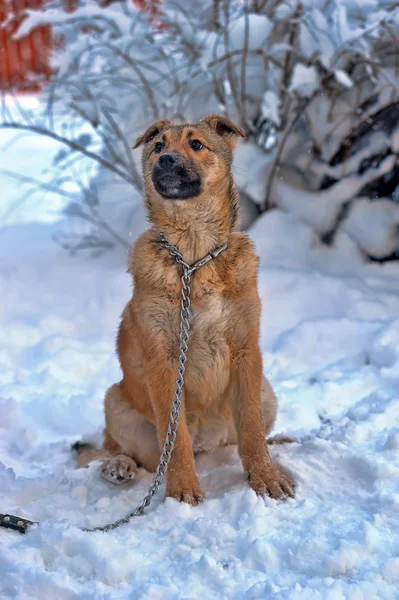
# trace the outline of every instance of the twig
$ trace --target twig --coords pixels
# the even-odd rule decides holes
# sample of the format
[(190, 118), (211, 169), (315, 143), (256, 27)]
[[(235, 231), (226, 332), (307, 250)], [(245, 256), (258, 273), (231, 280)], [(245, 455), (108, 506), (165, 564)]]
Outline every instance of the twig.
[(110, 225), (103, 219), (95, 207), (89, 206), (91, 211), (99, 223), (102, 227), (116, 241), (124, 248), (129, 248), (130, 244), (116, 232), (112, 229)]
[[(226, 67), (228, 78), (230, 85), (233, 98), (237, 111), (240, 112), (239, 101), (232, 65), (229, 56), (226, 61)], [(223, 36), (225, 49), (227, 56), (229, 52), (229, 35), (230, 17), (229, 10), (230, 4), (229, 0), (224, 0), (224, 5), (223, 5), (225, 17), (225, 21), (223, 29)]]
[(105, 159), (100, 155), (93, 153), (77, 143), (42, 127), (26, 125), (14, 122), (8, 122), (4, 123), (0, 123), (0, 129), (13, 129), (33, 132), (53, 139), (88, 157), (97, 162), (109, 170), (115, 173), (137, 189), (136, 183), (132, 177)]
[(141, 190), (143, 189), (140, 177), (138, 173), (132, 157), (132, 152), (131, 147), (127, 140), (125, 135), (122, 132), (120, 128), (112, 116), (107, 109), (103, 109), (103, 113), (113, 129), (116, 134), (118, 138), (123, 144), (127, 159), (130, 170), (136, 182), (136, 187)]
[[(283, 127), (286, 121), (288, 111), (287, 106), (288, 89), (292, 73), (293, 63), (293, 54), (290, 49), (286, 54), (286, 55), (280, 88), (280, 121)], [(288, 42), (289, 46), (293, 49), (296, 40), (298, 29), (298, 20), (302, 14), (302, 4), (300, 2), (293, 16), (289, 27)]]
[(159, 112), (157, 104), (155, 100), (154, 94), (150, 83), (141, 70), (133, 60), (127, 55), (115, 47), (112, 47), (113, 51), (128, 64), (135, 71), (139, 78), (145, 90), (153, 112), (154, 118), (157, 119), (159, 118)]
[[(6, 169), (0, 168), (0, 174), (7, 176), (22, 182), (34, 184), (37, 188), (46, 190), (56, 194), (71, 199), (76, 200), (78, 199), (78, 195), (73, 194), (53, 185)], [(20, 207), (33, 192), (31, 189), (29, 192), (25, 194), (20, 198), (17, 199), (4, 213), (1, 218), (4, 220), (8, 218), (10, 214)]]
[[(89, 209), (92, 215), (92, 218), (88, 215), (84, 213), (80, 213), (80, 216), (83, 217), (92, 222), (96, 225), (103, 228), (118, 244), (125, 248), (129, 248), (129, 243), (114, 230), (104, 219), (99, 212), (92, 203), (85, 202)], [(79, 183), (84, 196), (86, 199), (88, 194), (95, 197), (99, 204), (97, 195), (85, 186), (79, 173), (74, 169), (75, 178)]]
[(286, 126), (283, 136), (272, 165), (268, 179), (266, 190), (265, 199), (262, 206), (262, 211), (267, 211), (270, 207), (270, 198), (275, 176), (286, 144), (290, 135), (303, 112), (304, 112), (313, 100), (318, 94), (320, 90), (315, 90), (310, 97), (299, 104), (297, 112), (288, 126)]
[(30, 183), (54, 193), (75, 200), (79, 198), (78, 195), (71, 192), (68, 192), (47, 182), (43, 182), (37, 179), (15, 172), (8, 170), (9, 169), (0, 168), (0, 173), (8, 177), (16, 179), (25, 183)]
[(241, 124), (245, 129), (247, 126), (246, 96), (246, 66), (248, 55), (249, 31), (249, 20), (247, 11), (244, 6), (244, 17), (245, 21), (244, 38), (244, 46), (242, 54), (241, 67), (241, 120)]

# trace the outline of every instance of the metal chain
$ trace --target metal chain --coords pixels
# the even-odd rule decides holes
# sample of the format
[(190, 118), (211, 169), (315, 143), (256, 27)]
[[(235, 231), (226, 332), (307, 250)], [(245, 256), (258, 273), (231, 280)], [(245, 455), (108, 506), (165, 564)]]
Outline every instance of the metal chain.
[(177, 247), (169, 243), (164, 233), (159, 233), (159, 242), (166, 248), (173, 259), (184, 268), (181, 278), (181, 297), (179, 351), (179, 361), (178, 374), (168, 429), (156, 473), (148, 490), (140, 505), (124, 517), (114, 522), (101, 527), (96, 527), (92, 529), (85, 529), (84, 531), (91, 532), (100, 531), (107, 532), (129, 522), (132, 518), (143, 515), (145, 509), (150, 505), (153, 498), (157, 493), (165, 477), (175, 444), (182, 402), (181, 398), (183, 393), (185, 367), (187, 356), (190, 327), (191, 302), (190, 298), (191, 292), (190, 285), (192, 273), (220, 254), (227, 247), (227, 243), (211, 252), (191, 266), (186, 263)]

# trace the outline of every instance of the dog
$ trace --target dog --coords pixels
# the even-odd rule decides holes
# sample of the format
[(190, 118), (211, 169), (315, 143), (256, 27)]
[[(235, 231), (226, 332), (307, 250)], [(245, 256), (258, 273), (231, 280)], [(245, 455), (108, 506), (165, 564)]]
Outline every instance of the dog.
[(235, 231), (239, 218), (238, 194), (232, 174), (233, 151), (239, 137), (245, 137), (243, 130), (226, 117), (212, 114), (196, 123), (177, 125), (167, 120), (158, 120), (137, 139), (134, 148), (143, 147), (142, 160), (146, 207), (151, 227), (136, 241), (131, 251), (128, 269), (134, 279), (134, 293), (123, 312), (117, 339), (117, 351), (124, 378), (108, 390), (105, 397), (105, 427), (102, 448), (98, 450), (86, 444), (77, 444), (78, 464), (83, 467), (96, 458), (103, 460), (101, 471), (104, 478), (115, 483), (123, 483), (134, 478), (139, 465), (151, 472), (156, 470), (168, 428), (178, 369), (181, 286), (182, 271), (160, 240), (160, 232), (178, 249), (187, 264), (192, 264), (226, 243), (227, 248), (191, 276), (191, 328), (179, 425), (174, 448), (166, 476), (166, 496), (195, 505), (204, 498), (195, 470), (194, 454), (228, 444), (236, 444), (249, 484), (258, 495), (267, 494), (276, 499), (294, 495), (294, 484), (290, 476), (272, 462), (265, 438), (275, 422), (277, 404), (275, 395), (269, 383), (263, 376), (259, 337), (261, 307), (257, 289), (258, 258), (247, 235)]

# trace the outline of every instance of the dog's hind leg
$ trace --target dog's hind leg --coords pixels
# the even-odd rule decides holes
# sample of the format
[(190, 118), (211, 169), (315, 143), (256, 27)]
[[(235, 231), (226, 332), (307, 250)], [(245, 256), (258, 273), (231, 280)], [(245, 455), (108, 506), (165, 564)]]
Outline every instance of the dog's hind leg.
[(105, 398), (105, 412), (107, 431), (112, 438), (119, 446), (124, 454), (135, 459), (139, 465), (151, 472), (155, 472), (159, 462), (160, 454), (160, 450), (155, 426), (132, 406), (123, 396), (120, 384), (115, 384), (108, 391)]
[(154, 472), (159, 462), (160, 452), (155, 426), (146, 419), (123, 398), (120, 384), (114, 384), (107, 392), (105, 398), (105, 413), (106, 427), (104, 431), (104, 440), (101, 448), (97, 449), (92, 445), (79, 442), (72, 447), (77, 453), (77, 461), (79, 466), (87, 466), (91, 461), (98, 460), (103, 461), (101, 468), (102, 477), (114, 483), (123, 483), (134, 478), (138, 464), (150, 472)]
[(92, 462), (96, 460), (102, 460), (113, 456), (121, 452), (119, 445), (114, 441), (106, 429), (103, 432), (104, 439), (101, 448), (96, 448), (93, 444), (84, 442), (77, 442), (73, 444), (71, 449), (76, 453), (77, 463), (78, 467), (87, 467)]
[(103, 478), (113, 483), (119, 484), (131, 481), (135, 477), (137, 470), (137, 464), (133, 458), (123, 453), (123, 449), (120, 446), (112, 437), (106, 427), (104, 431), (104, 440), (101, 448), (95, 448), (92, 444), (77, 442), (71, 447), (77, 454), (78, 467), (86, 467), (92, 462), (96, 460), (103, 461), (100, 473)]

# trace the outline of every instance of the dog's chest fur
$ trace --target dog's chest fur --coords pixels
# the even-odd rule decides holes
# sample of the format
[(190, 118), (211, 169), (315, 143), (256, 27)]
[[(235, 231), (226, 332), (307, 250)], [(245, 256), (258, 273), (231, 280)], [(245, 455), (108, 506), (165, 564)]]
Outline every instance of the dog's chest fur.
[(189, 387), (191, 383), (195, 385), (200, 384), (204, 385), (204, 379), (208, 381), (210, 386), (209, 393), (218, 395), (227, 387), (229, 372), (229, 347), (227, 337), (227, 323), (229, 311), (229, 300), (225, 297), (217, 282), (213, 287), (211, 282), (202, 283), (198, 273), (198, 281), (193, 281), (191, 332), (189, 355), (191, 361), (190, 377), (187, 382)]
[[(230, 351), (227, 336), (227, 323), (229, 311), (229, 300), (223, 295), (224, 287), (217, 274), (215, 269), (203, 267), (203, 274), (199, 271), (193, 275), (191, 283), (191, 325), (188, 355), (185, 378), (185, 402), (188, 425), (194, 439), (203, 426), (208, 427), (209, 420), (216, 422), (228, 409), (220, 404), (230, 380)], [(180, 284), (178, 292), (172, 303), (172, 309), (175, 315), (175, 328), (171, 336), (173, 347), (172, 352), (177, 356), (179, 340), (174, 332), (179, 331), (180, 319), (179, 309), (180, 297)], [(221, 421), (226, 422), (226, 414)]]
[[(223, 403), (231, 380), (233, 363), (237, 361), (247, 338), (246, 328), (249, 321), (259, 320), (256, 291), (257, 262), (250, 240), (241, 234), (235, 233), (230, 236), (228, 248), (220, 255), (192, 274), (191, 282), (191, 326), (185, 376), (185, 404), (188, 424), (192, 413), (199, 425), (210, 418), (214, 420), (220, 417), (229, 421), (231, 416), (226, 414), (227, 407)], [(131, 304), (135, 322), (141, 333), (138, 337), (134, 334), (134, 326), (131, 334), (138, 343), (160, 349), (165, 358), (165, 367), (175, 372), (178, 366), (182, 269), (159, 243), (155, 243), (150, 234), (145, 234), (137, 244), (129, 269), (134, 276), (134, 294)], [(244, 304), (241, 298), (251, 296), (249, 305)], [(139, 355), (145, 352), (142, 346)]]
[[(191, 325), (185, 382), (187, 395), (194, 395), (210, 401), (221, 394), (227, 388), (229, 377), (229, 348), (227, 340), (227, 329), (229, 309), (229, 301), (225, 293), (225, 285), (214, 264), (208, 264), (192, 275), (191, 284)], [(167, 344), (167, 353), (174, 362), (178, 358), (179, 348), (181, 287), (181, 267), (168, 259), (168, 262), (153, 261), (149, 280), (146, 276), (146, 297), (140, 293), (138, 284), (134, 293), (139, 292), (137, 312), (144, 327), (159, 335), (159, 343)], [(148, 283), (150, 279), (151, 285), (150, 289)]]
[[(225, 355), (227, 344), (226, 338), (227, 320), (229, 309), (229, 302), (224, 293), (224, 285), (219, 276), (216, 269), (209, 265), (192, 274), (191, 285), (191, 313), (190, 326), (191, 324), (189, 347), (190, 371), (199, 369), (205, 378), (210, 370)], [(169, 307), (165, 307), (166, 313), (172, 311), (175, 316), (175, 326), (169, 335), (173, 340), (180, 328), (180, 313), (181, 291), (180, 270), (178, 266), (174, 267), (173, 294), (169, 294)], [(176, 344), (176, 355), (178, 351), (178, 344)]]

